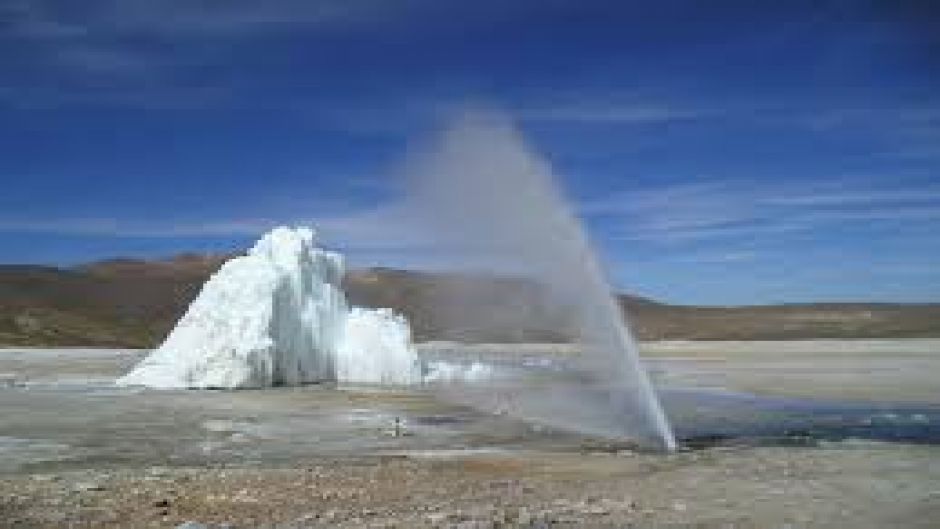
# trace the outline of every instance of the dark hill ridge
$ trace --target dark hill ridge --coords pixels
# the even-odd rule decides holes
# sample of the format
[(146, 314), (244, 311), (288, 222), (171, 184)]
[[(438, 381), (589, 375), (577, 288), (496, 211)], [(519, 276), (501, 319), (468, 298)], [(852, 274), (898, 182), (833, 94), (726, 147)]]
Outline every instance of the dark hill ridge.
[[(152, 261), (121, 259), (102, 261), (68, 269), (29, 265), (0, 265), (0, 345), (150, 347), (161, 341), (205, 282), (229, 256), (188, 254), (166, 260)], [(563, 311), (547, 303), (535, 284), (520, 279), (406, 271), (380, 268), (350, 271), (345, 282), (351, 304), (395, 308), (410, 318), (418, 340), (509, 341), (555, 341), (568, 339), (572, 332)], [(815, 338), (912, 337), (940, 336), (940, 304), (885, 304), (833, 303), (740, 307), (700, 307), (667, 305), (639, 297), (621, 295), (620, 299), (641, 339), (730, 339), (735, 340)]]
[(206, 256), (198, 260), (186, 257), (162, 261), (110, 260), (69, 269), (34, 266), (0, 266), (0, 343), (9, 344), (58, 345), (150, 346), (165, 335), (211, 273), (215, 271), (226, 258), (219, 256)]

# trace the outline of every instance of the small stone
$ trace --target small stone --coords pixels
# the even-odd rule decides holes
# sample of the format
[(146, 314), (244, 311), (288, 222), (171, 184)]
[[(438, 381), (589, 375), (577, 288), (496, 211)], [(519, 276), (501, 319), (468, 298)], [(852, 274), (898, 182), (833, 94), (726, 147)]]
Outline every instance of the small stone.
[(593, 515), (606, 515), (610, 513), (610, 509), (599, 505), (591, 505), (582, 509), (582, 513)]
[(493, 524), (487, 521), (477, 520), (469, 520), (458, 523), (455, 527), (455, 529), (492, 529)]
[(73, 490), (80, 492), (95, 492), (107, 490), (103, 484), (96, 482), (79, 482), (74, 485)]
[(0, 373), (0, 387), (11, 388), (16, 387), (19, 383), (16, 374), (4, 373)]
[(429, 523), (436, 525), (444, 523), (448, 519), (449, 515), (448, 513), (440, 512), (435, 512), (427, 515), (426, 517)]
[(234, 496), (233, 500), (237, 502), (246, 503), (255, 503), (259, 501), (258, 499), (250, 495), (248, 489), (242, 489)]
[(176, 525), (176, 529), (208, 529), (208, 526), (194, 521), (187, 521), (177, 526)]
[(164, 477), (169, 476), (171, 472), (168, 468), (160, 466), (154, 466), (147, 469), (147, 474), (154, 477)]

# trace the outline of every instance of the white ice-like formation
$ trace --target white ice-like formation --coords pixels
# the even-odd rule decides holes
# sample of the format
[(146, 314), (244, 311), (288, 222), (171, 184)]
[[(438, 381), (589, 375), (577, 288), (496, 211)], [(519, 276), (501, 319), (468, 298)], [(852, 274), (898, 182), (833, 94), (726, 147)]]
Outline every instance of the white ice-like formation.
[(339, 381), (365, 382), (394, 385), (407, 385), (420, 380), (420, 368), (414, 348), (410, 346), (411, 335), (408, 323), (403, 316), (396, 314), (391, 309), (366, 309), (353, 307), (346, 316), (343, 339), (339, 343), (336, 358), (336, 371)]
[(279, 227), (266, 234), (247, 254), (227, 261), (208, 281), (163, 344), (117, 383), (123, 385), (140, 385), (159, 388), (246, 388), (328, 381), (375, 384), (408, 384), (420, 382), (420, 368), (407, 320), (388, 309), (349, 309), (341, 285), (344, 269), (341, 255), (317, 247), (315, 234), (311, 229)]
[(429, 362), (427, 366), (427, 372), (423, 380), (426, 383), (452, 383), (456, 382), (465, 383), (479, 382), (489, 380), (495, 378), (495, 371), (492, 366), (477, 362), (473, 362), (469, 364), (464, 364), (441, 361)]

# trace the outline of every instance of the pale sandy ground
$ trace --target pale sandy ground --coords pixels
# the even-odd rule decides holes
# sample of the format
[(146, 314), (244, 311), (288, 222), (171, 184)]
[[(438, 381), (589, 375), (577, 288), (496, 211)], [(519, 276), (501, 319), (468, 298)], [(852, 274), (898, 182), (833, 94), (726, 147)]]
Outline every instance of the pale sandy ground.
[[(155, 394), (76, 390), (84, 381), (105, 381), (121, 372), (141, 353), (47, 351), (0, 352), (0, 381), (0, 425), (0, 527), (176, 527), (189, 519), (214, 527), (479, 527), (940, 528), (940, 446), (848, 441), (806, 446), (726, 446), (669, 455), (647, 454), (531, 432), (507, 419), (477, 417), (460, 426), (416, 426), (412, 437), (390, 438), (380, 428), (394, 414), (412, 416), (453, 412), (425, 396), (345, 392), (325, 390)], [(815, 397), (940, 402), (939, 340), (893, 341), (721, 342), (644, 344), (644, 350), (661, 383)], [(217, 459), (187, 451), (193, 447), (236, 451)], [(518, 354), (572, 355), (560, 345), (540, 353), (533, 344)], [(479, 346), (484, 356), (502, 346)]]
[(718, 387), (760, 394), (818, 398), (878, 401), (940, 402), (940, 339), (906, 339), (902, 340), (801, 340), (797, 341), (711, 342), (674, 341), (644, 343), (642, 349), (645, 357), (661, 364), (664, 369), (667, 383), (700, 387)]
[[(663, 385), (701, 388), (718, 388), (764, 395), (872, 401), (887, 401), (940, 403), (940, 339), (884, 339), (838, 340), (819, 339), (784, 341), (662, 341), (641, 343), (641, 354)], [(481, 344), (467, 345), (439, 342), (423, 346), (432, 349), (486, 359), (508, 354), (522, 356), (537, 355), (563, 357), (579, 354), (579, 347), (568, 344)]]

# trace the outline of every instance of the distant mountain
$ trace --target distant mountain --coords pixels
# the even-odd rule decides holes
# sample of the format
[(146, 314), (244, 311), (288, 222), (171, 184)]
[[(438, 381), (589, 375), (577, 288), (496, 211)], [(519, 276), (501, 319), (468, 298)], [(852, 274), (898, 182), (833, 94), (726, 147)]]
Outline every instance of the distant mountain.
[[(418, 338), (474, 341), (555, 341), (568, 339), (574, 332), (563, 310), (548, 303), (535, 285), (524, 280), (382, 269), (372, 269), (348, 273), (347, 290), (350, 301), (363, 305), (394, 307), (409, 316)], [(641, 297), (621, 294), (618, 299), (630, 320), (632, 328), (641, 340), (679, 339), (702, 340), (765, 340), (823, 338), (940, 337), (940, 304), (824, 303), (726, 307), (708, 307), (669, 305)]]
[[(0, 345), (152, 347), (164, 337), (206, 280), (229, 256), (187, 254), (166, 260), (150, 261), (127, 259), (108, 260), (67, 269), (30, 265), (0, 265)], [(377, 268), (351, 271), (345, 280), (350, 303), (371, 307), (391, 307), (404, 313), (412, 323), (417, 340), (457, 340), (481, 342), (564, 341), (575, 333), (563, 309), (548, 302), (535, 284), (521, 279), (408, 271)], [(940, 304), (890, 304), (836, 303), (735, 307), (701, 307), (668, 305), (635, 296), (621, 295), (620, 300), (641, 339), (716, 339), (745, 340), (762, 339), (911, 337), (940, 336)]]
[(125, 259), (109, 260), (69, 269), (24, 265), (0, 265), (0, 344), (31, 345), (87, 345), (143, 347), (155, 344), (167, 333), (210, 274), (216, 270), (227, 257), (219, 256), (183, 255), (166, 261), (145, 261)]

